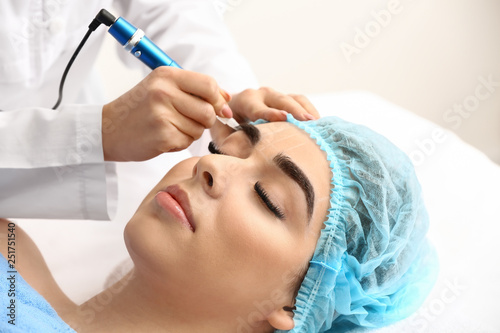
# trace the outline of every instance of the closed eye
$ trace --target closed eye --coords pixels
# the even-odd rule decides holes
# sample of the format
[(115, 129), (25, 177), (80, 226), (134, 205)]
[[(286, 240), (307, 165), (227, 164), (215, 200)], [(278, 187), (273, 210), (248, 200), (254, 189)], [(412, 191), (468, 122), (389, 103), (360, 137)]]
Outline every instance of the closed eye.
[[(254, 189), (261, 201), (271, 213), (273, 213), (279, 220), (284, 220), (286, 217), (282, 210), (278, 206), (273, 203), (268, 194), (259, 182), (254, 184)], [(213, 154), (225, 155), (227, 154), (223, 153), (213, 141), (211, 141), (208, 146), (209, 152)]]
[(261, 200), (274, 215), (281, 220), (284, 220), (286, 216), (285, 215), (279, 207), (272, 202), (269, 196), (262, 186), (258, 181), (256, 184), (255, 182), (254, 189), (256, 193), (257, 193)]
[(208, 146), (208, 149), (210, 153), (215, 154), (225, 155), (218, 147), (213, 141), (211, 141)]

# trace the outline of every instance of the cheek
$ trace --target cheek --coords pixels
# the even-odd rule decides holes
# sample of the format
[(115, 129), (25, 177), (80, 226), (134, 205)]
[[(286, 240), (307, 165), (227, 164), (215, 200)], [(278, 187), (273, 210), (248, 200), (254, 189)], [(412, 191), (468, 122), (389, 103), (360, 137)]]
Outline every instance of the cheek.
[(290, 274), (301, 260), (295, 254), (297, 245), (286, 226), (280, 221), (268, 216), (257, 207), (242, 200), (235, 200), (231, 205), (227, 205), (216, 214), (213, 243), (211, 245), (213, 257), (208, 259), (213, 263), (210, 268), (229, 297), (238, 294), (241, 299), (255, 300), (268, 297), (269, 293), (286, 284), (289, 279)]
[(176, 257), (179, 245), (184, 241), (184, 233), (175, 231), (174, 233), (170, 233), (171, 226), (166, 226), (153, 212), (153, 203), (154, 197), (158, 191), (165, 188), (170, 185), (191, 177), (192, 169), (200, 158), (191, 158), (181, 162), (174, 166), (150, 192), (143, 201), (134, 215), (127, 224), (124, 231), (124, 238), (127, 249), (131, 257), (137, 265), (141, 265), (148, 269), (148, 267), (155, 267), (161, 272), (170, 265), (164, 264), (174, 260), (168, 257)]

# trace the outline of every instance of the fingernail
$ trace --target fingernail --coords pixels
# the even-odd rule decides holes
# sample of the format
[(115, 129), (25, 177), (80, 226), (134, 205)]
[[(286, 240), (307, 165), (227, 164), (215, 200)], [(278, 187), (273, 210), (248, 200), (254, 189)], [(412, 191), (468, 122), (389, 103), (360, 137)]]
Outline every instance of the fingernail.
[(288, 112), (287, 112), (283, 110), (281, 110), (280, 113), (286, 117), (284, 118), (287, 118)]
[(227, 118), (231, 118), (233, 117), (233, 113), (230, 107), (226, 104), (222, 107), (221, 111), (222, 115)]
[(307, 120), (313, 120), (315, 119), (313, 115), (309, 114), (304, 114), (304, 116), (306, 119)]
[(226, 101), (227, 102), (229, 102), (231, 100), (231, 96), (228, 92), (223, 89), (219, 88), (221, 89), (219, 89), (221, 94)]

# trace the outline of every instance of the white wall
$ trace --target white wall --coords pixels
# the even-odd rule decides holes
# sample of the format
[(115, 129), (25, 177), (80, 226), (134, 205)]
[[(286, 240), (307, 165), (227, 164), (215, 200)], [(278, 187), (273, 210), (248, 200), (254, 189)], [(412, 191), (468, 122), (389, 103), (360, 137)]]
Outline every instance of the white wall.
[[(465, 140), (485, 152), (500, 164), (500, 1), (496, 0), (355, 0), (345, 1), (323, 0), (228, 0), (226, 20), (242, 52), (249, 60), (262, 83), (287, 92), (312, 93), (351, 89), (362, 89), (374, 92), (387, 99), (454, 131)], [(480, 78), (490, 78), (498, 84), (488, 92), (482, 85)], [(342, 51), (342, 46), (347, 49), (351, 46), (351, 54)], [(363, 39), (359, 30), (368, 37)], [(458, 113), (460, 106), (464, 111)]]
[[(352, 0), (348, 1), (324, 0), (227, 0), (225, 19), (241, 51), (248, 59), (262, 84), (287, 92), (304, 93), (329, 92), (350, 89), (361, 89), (374, 92), (389, 100), (454, 131), (466, 141), (483, 151), (492, 159), (500, 164), (500, 0)], [(107, 84), (109, 96), (115, 96), (138, 80), (138, 75), (131, 73), (128, 80)], [(111, 58), (114, 47), (101, 57), (100, 66), (105, 73), (122, 66)], [(485, 87), (482, 81), (490, 78), (497, 84), (492, 87)], [(107, 44), (114, 46), (114, 41), (108, 37)]]

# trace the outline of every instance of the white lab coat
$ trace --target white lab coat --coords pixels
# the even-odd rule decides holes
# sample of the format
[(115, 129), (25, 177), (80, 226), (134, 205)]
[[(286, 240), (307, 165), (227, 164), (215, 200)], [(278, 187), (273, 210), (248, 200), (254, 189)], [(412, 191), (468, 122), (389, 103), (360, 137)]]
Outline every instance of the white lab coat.
[[(0, 2), (0, 111), (0, 159), (0, 217), (17, 218), (51, 218), (107, 220), (116, 206), (116, 177), (113, 164), (103, 162), (101, 131), (101, 113), (103, 101), (96, 97), (92, 99), (92, 82), (89, 74), (104, 38), (111, 38), (101, 26), (92, 34), (73, 65), (65, 84), (63, 102), (57, 111), (49, 109), (56, 103), (59, 81), (68, 61), (87, 30), (89, 24), (101, 8), (115, 8), (114, 13), (144, 30), (149, 37), (184, 68), (208, 74), (214, 77), (222, 87), (231, 92), (237, 92), (257, 85), (249, 66), (239, 54), (213, 1), (205, 0), (166, 0), (104, 1), (100, 0), (72, 1), (67, 0), (31, 1), (6, 0)], [(119, 51), (122, 58), (129, 65), (149, 69), (124, 51)]]

